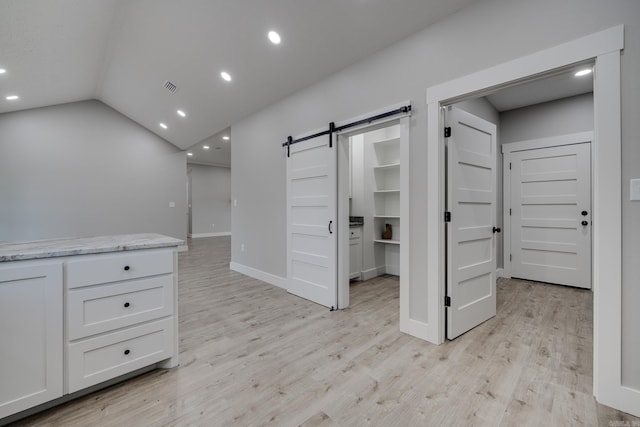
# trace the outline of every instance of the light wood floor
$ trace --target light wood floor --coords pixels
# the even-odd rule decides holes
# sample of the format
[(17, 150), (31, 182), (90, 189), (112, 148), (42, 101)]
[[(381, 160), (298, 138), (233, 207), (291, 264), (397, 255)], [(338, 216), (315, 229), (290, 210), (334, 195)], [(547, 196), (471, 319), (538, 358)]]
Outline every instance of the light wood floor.
[(280, 289), (229, 270), (229, 237), (193, 240), (188, 253), (180, 254), (180, 337), (181, 367), (171, 370), (157, 370), (23, 420), (19, 425), (74, 426), (246, 426), (250, 425), (359, 426), (502, 425), (507, 426), (640, 425), (639, 419), (597, 404), (592, 396), (592, 293), (583, 290), (511, 280), (498, 281), (498, 315), (454, 341), (435, 346), (398, 332), (398, 280), (390, 275), (351, 286), (352, 308), (335, 312), (293, 296)]

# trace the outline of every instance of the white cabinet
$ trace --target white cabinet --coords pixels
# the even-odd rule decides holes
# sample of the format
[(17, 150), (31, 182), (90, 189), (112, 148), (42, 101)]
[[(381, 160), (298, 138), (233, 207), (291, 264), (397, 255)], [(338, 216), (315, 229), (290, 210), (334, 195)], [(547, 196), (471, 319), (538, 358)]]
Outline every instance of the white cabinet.
[(62, 262), (25, 262), (0, 264), (0, 419), (10, 415), (59, 397), (63, 395), (63, 307)]
[(350, 270), (349, 279), (360, 279), (361, 275), (363, 258), (362, 241), (362, 226), (350, 226), (349, 231), (350, 231), (349, 242), (349, 272)]
[(40, 260), (0, 262), (0, 425), (4, 418), (38, 405), (62, 397), (61, 402), (69, 399), (64, 396), (151, 365), (168, 368), (178, 365), (177, 312), (177, 261), (174, 247), (60, 257)]
[(175, 294), (174, 251), (170, 249), (144, 251), (77, 257), (67, 262), (65, 278), (67, 309), (67, 360), (66, 367), (69, 394), (160, 361), (178, 356), (175, 347)]

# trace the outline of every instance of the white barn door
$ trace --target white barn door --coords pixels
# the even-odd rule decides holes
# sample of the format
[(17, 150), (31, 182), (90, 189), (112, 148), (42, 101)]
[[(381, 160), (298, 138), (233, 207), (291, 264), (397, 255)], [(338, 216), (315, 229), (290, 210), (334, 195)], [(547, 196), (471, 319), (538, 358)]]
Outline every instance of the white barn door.
[(519, 278), (591, 289), (591, 168), (590, 143), (577, 144), (513, 152), (510, 157), (511, 221), (511, 276)]
[(294, 144), (290, 146), (290, 155), (287, 159), (287, 276), (288, 292), (330, 308), (337, 308), (337, 158), (335, 146), (330, 147), (330, 135), (323, 135), (312, 139)]
[(448, 125), (451, 129), (451, 136), (447, 138), (447, 204), (451, 217), (447, 227), (447, 338), (451, 340), (496, 315), (496, 250), (495, 233), (500, 231), (496, 226), (496, 125), (453, 107), (447, 114)]

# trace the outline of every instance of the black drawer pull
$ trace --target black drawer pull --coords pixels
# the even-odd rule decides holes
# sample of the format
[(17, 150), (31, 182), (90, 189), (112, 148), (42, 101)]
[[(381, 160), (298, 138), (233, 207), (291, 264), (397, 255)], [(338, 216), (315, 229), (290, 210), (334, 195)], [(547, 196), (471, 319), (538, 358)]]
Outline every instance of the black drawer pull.
[(125, 355), (129, 355), (130, 354), (130, 350), (128, 349), (127, 348), (124, 352)]
[(129, 302), (125, 302), (124, 305), (125, 309), (126, 308), (130, 307), (130, 303)]
[(131, 270), (130, 269), (130, 266), (126, 265), (125, 267), (124, 265), (124, 270), (127, 271)]

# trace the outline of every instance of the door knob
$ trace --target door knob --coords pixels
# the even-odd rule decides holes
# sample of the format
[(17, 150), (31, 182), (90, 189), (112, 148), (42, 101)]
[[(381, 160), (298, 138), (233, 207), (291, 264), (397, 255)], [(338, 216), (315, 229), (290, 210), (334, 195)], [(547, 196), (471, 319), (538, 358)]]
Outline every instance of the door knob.
[(583, 220), (581, 223), (583, 226), (587, 226), (588, 224), (588, 222)]
[(493, 227), (492, 232), (495, 233), (499, 233), (501, 232), (501, 228), (499, 227)]
[(588, 214), (589, 213), (585, 210), (584, 209), (581, 213), (582, 216), (587, 216)]

